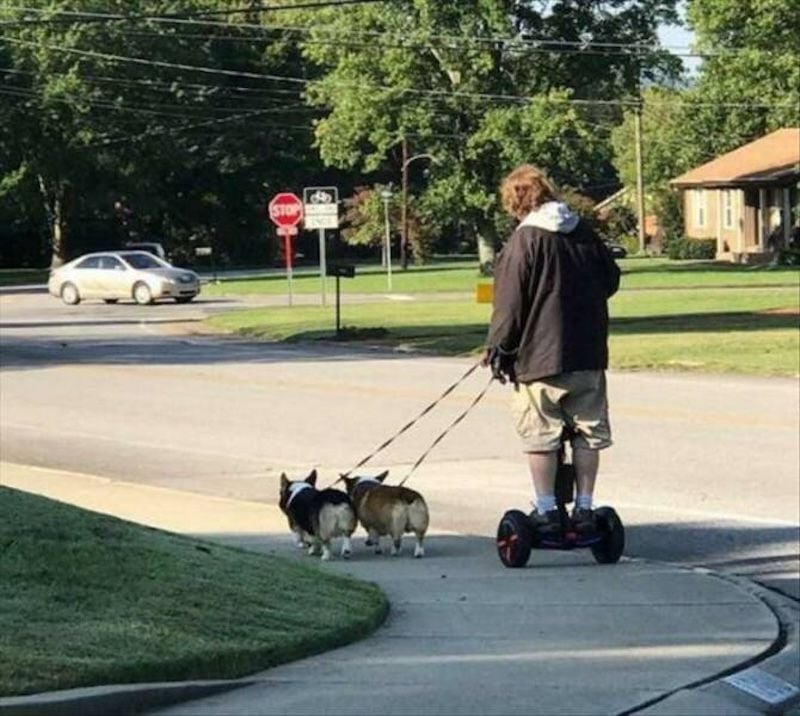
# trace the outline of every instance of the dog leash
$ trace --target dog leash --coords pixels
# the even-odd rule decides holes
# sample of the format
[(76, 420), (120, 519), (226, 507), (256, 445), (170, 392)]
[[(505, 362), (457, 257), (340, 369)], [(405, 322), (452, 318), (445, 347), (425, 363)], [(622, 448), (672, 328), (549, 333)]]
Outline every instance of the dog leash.
[(403, 485), (424, 460), (437, 444), (438, 445), (451, 430), (457, 426), (480, 401), (488, 391), (495, 379), (494, 376), (490, 376), (488, 383), (472, 402), (430, 445), (417, 460), (409, 471), (399, 483), (399, 487)]
[[(336, 484), (356, 470), (363, 466), (408, 430), (422, 418), (427, 414), (475, 371), (481, 364), (480, 360), (472, 366), (456, 381), (445, 390), (438, 398), (425, 408), (416, 416), (391, 437), (384, 442), (352, 468), (348, 471), (344, 473), (332, 484)], [(466, 412), (467, 412), (474, 406), (470, 406)], [(445, 436), (441, 436), (437, 441)], [(425, 452), (429, 452), (432, 447)], [(483, 392), (485, 393), (489, 386)], [(482, 393), (479, 398), (483, 397)]]

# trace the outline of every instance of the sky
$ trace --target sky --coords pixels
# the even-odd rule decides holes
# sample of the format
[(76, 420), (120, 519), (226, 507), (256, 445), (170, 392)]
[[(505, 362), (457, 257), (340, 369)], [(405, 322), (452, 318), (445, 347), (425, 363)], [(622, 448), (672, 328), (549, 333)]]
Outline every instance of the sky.
[[(690, 48), (694, 41), (694, 34), (687, 28), (683, 26), (673, 25), (663, 25), (658, 28), (658, 36), (662, 45), (669, 47), (679, 47), (683, 49)], [(696, 72), (700, 62), (700, 58), (689, 58), (683, 57), (682, 60), (687, 70), (692, 74)]]

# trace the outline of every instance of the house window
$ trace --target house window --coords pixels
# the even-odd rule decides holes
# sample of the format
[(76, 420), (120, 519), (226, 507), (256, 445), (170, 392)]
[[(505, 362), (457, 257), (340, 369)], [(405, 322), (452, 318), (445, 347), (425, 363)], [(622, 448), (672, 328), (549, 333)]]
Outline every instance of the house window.
[(694, 222), (696, 227), (705, 227), (706, 223), (705, 193), (703, 189), (695, 189), (693, 192)]
[(734, 228), (734, 220), (733, 203), (734, 191), (729, 189), (723, 191), (723, 228), (730, 229)]

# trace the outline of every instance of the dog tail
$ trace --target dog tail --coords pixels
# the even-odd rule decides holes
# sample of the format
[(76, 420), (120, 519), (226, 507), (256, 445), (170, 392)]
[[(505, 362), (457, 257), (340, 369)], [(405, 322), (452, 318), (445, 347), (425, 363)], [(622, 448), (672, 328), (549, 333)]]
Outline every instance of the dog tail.
[(319, 517), (319, 530), (320, 538), (324, 541), (333, 537), (344, 536), (349, 537), (355, 530), (357, 525), (355, 512), (349, 501), (333, 505), (326, 505), (320, 510)]
[(427, 506), (421, 495), (416, 494), (416, 498), (412, 501), (408, 503), (406, 531), (410, 531), (415, 533), (419, 536), (424, 536), (429, 526), (429, 514)]

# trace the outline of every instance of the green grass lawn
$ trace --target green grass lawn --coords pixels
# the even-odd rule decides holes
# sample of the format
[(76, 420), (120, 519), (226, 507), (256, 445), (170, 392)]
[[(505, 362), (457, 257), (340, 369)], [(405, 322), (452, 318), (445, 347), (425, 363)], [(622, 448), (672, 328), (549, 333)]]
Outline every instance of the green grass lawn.
[(154, 530), (0, 486), (0, 696), (107, 683), (236, 677), (344, 644), (367, 635), (383, 621), (389, 607), (378, 587), (326, 572), (319, 568)]
[[(783, 375), (796, 375), (800, 369), (800, 336), (797, 313), (800, 308), (800, 291), (791, 287), (768, 288), (757, 286), (744, 289), (705, 288), (644, 291), (622, 289), (611, 301), (611, 363), (613, 368), (636, 369), (681, 369)], [(491, 306), (470, 301), (416, 302), (351, 304), (342, 307), (342, 325), (348, 327), (342, 338), (389, 346), (405, 345), (417, 349), (446, 354), (470, 354), (483, 347)], [(263, 308), (221, 314), (208, 320), (212, 327), (252, 337), (291, 341), (335, 338), (333, 307), (297, 306)]]
[(38, 285), (46, 283), (50, 274), (48, 269), (0, 269), (0, 286)]
[[(623, 272), (623, 284), (626, 289), (647, 288), (789, 286), (797, 286), (800, 276), (797, 268), (749, 267), (722, 262), (700, 261), (673, 261), (666, 259), (637, 259), (624, 259), (618, 262)], [(396, 269), (392, 275), (392, 293), (421, 293), (462, 292), (473, 294), (477, 283), (491, 280), (478, 277), (475, 259), (435, 263), (421, 268), (413, 266), (404, 272)], [(275, 295), (287, 293), (288, 285), (284, 275), (276, 274), (269, 277), (246, 279), (226, 279), (217, 285), (209, 285), (204, 288), (204, 295), (211, 296), (233, 295)], [(374, 265), (356, 267), (356, 276), (352, 279), (340, 279), (341, 293), (389, 293), (386, 271)], [(321, 285), (319, 274), (312, 272), (293, 276), (292, 291), (298, 294), (320, 293)], [(326, 282), (326, 290), (330, 296), (335, 289), (335, 280), (329, 277)]]

